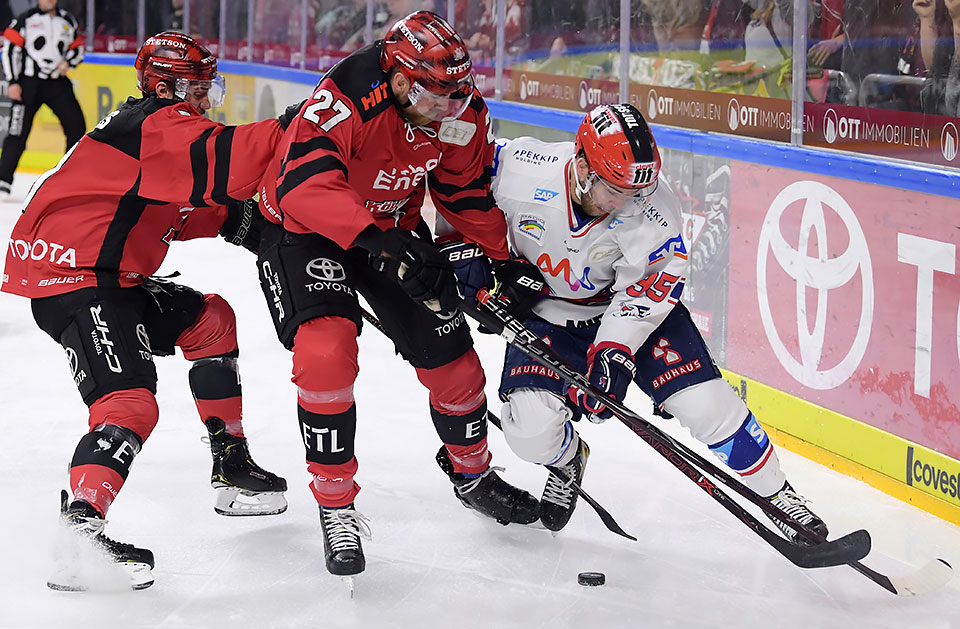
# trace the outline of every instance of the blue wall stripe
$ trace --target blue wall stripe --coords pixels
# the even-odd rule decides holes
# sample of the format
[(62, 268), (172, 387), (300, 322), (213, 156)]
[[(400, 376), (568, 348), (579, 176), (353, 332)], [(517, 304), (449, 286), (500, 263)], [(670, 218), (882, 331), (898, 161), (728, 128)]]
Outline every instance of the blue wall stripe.
[[(658, 144), (662, 147), (798, 171), (837, 177), (953, 198), (960, 198), (960, 172), (930, 166), (815, 148), (795, 147), (787, 144), (652, 124)], [(509, 102), (490, 101), (488, 103), (493, 118), (575, 133), (584, 114)], [(225, 72), (278, 80), (313, 86), (319, 81), (319, 72), (226, 60), (219, 62), (219, 69)], [(85, 56), (86, 62), (110, 65), (132, 65), (136, 55), (91, 53)]]

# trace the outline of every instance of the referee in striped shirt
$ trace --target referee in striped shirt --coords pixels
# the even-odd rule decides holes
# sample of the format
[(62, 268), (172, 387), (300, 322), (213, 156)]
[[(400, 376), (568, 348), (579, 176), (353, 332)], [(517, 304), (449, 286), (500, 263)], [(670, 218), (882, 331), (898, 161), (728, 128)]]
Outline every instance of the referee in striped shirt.
[(65, 133), (67, 149), (80, 140), (85, 131), (84, 116), (65, 72), (76, 67), (83, 59), (83, 47), (76, 18), (58, 7), (57, 0), (38, 0), (36, 7), (17, 16), (3, 34), (2, 66), (8, 85), (8, 95), (12, 102), (8, 133), (3, 141), (0, 156), (0, 198), (8, 196), (13, 182), (13, 176), (22, 154), (36, 114), (41, 105), (46, 104), (59, 119)]

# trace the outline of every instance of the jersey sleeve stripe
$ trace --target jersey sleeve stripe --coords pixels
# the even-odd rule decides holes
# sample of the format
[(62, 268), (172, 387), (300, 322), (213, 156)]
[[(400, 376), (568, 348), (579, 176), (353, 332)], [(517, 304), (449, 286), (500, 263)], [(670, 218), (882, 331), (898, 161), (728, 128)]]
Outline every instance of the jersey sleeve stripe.
[(482, 175), (463, 185), (443, 182), (431, 173), (430, 184), (431, 191), (436, 191), (446, 196), (451, 197), (462, 191), (473, 190), (481, 190), (486, 191), (491, 182), (491, 178), (492, 168), (486, 167)]
[(211, 127), (203, 132), (196, 140), (191, 143), (189, 150), (191, 167), (193, 176), (193, 186), (189, 200), (193, 207), (207, 207), (208, 205), (204, 199), (208, 181), (208, 161), (206, 144), (215, 128)]
[(282, 183), (277, 187), (277, 202), (282, 201), (283, 197), (312, 176), (322, 173), (336, 170), (340, 170), (346, 179), (348, 172), (346, 167), (340, 159), (335, 156), (327, 155), (301, 165), (294, 169), (283, 177)]
[(291, 144), (282, 164), (279, 176), (283, 176), (287, 167), (290, 163), (302, 158), (317, 150), (326, 150), (340, 155), (340, 151), (332, 139), (326, 136), (318, 136), (302, 142), (296, 142)]
[(214, 179), (211, 197), (215, 203), (223, 205), (233, 200), (228, 194), (229, 174), (233, 140), (236, 128), (231, 126), (224, 129), (216, 138), (214, 144), (214, 155), (215, 159), (214, 170)]
[(25, 44), (25, 40), (23, 35), (18, 31), (11, 28), (6, 28), (3, 34), (4, 37), (14, 45), (22, 48)]
[(119, 273), (115, 270), (120, 268), (126, 243), (131, 231), (138, 223), (147, 205), (147, 200), (138, 195), (141, 178), (139, 174), (137, 179), (130, 190), (121, 197), (115, 214), (107, 230), (95, 265), (96, 269), (112, 269), (108, 272), (96, 271), (99, 286), (119, 287)]
[(433, 195), (434, 202), (440, 205), (446, 210), (455, 214), (471, 210), (485, 212), (489, 211), (496, 206), (491, 195), (487, 195), (474, 197), (467, 197), (454, 201), (449, 201), (444, 199), (439, 195)]

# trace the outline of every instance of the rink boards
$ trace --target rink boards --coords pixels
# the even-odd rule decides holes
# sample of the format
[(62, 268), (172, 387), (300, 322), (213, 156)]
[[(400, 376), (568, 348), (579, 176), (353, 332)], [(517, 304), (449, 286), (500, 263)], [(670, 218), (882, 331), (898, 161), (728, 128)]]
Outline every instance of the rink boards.
[[(654, 125), (668, 182), (681, 194), (685, 213), (685, 234), (693, 267), (684, 299), (729, 381), (737, 388), (780, 443), (954, 523), (960, 524), (960, 390), (955, 382), (960, 366), (960, 281), (956, 261), (956, 198), (960, 196), (960, 176), (952, 171)], [(211, 116), (229, 124), (276, 116), (288, 104), (310, 95), (318, 74), (235, 62), (222, 62), (228, 89), (227, 105)], [(135, 78), (132, 55), (93, 55), (71, 75), (89, 128), (134, 92)], [(501, 136), (528, 134), (550, 139), (569, 138), (583, 114), (489, 100)], [(62, 131), (48, 111), (39, 116), (21, 168), (40, 171), (55, 165), (62, 149)]]

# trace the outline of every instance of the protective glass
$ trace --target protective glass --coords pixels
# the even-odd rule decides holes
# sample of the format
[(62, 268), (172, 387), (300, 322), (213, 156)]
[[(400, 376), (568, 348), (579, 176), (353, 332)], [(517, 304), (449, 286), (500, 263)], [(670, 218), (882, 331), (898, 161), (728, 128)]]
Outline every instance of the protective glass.
[(434, 121), (453, 120), (458, 119), (470, 104), (472, 97), (474, 86), (472, 73), (459, 82), (455, 92), (442, 94), (433, 92), (424, 87), (419, 81), (412, 82), (408, 97), (412, 105), (413, 110)]
[(175, 85), (175, 94), (178, 98), (185, 99), (188, 94), (201, 101), (205, 95), (208, 99), (212, 108), (221, 107), (224, 102), (226, 90), (225, 83), (225, 78), (221, 75), (217, 74), (213, 80), (200, 80), (192, 81), (182, 78), (178, 78)]

